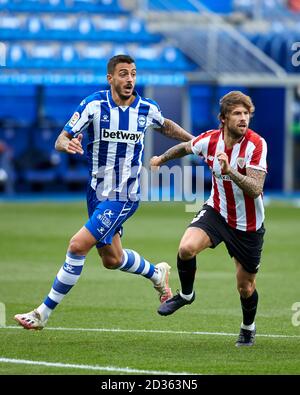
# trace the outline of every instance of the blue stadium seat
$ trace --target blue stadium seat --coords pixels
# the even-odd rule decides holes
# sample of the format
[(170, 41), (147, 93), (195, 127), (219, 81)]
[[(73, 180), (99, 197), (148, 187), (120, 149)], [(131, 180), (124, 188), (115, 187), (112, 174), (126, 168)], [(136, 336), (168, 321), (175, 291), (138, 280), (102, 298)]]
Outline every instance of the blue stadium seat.
[(0, 127), (0, 140), (3, 140), (10, 148), (12, 152), (14, 158), (16, 158), (22, 154), (29, 146), (29, 137), (30, 129), (21, 127), (14, 123), (10, 125), (6, 122), (7, 123)]
[(17, 15), (3, 14), (5, 15), (1, 15), (0, 22), (0, 39), (4, 40), (20, 38), (22, 33), (23, 30), (24, 32), (25, 26), (25, 19)]
[(36, 115), (36, 103), (35, 99), (36, 91), (36, 86), (31, 85), (27, 86), (13, 85), (0, 85), (0, 98), (1, 102), (0, 111), (0, 118), (3, 122), (1, 123), (3, 124), (19, 128), (23, 127), (27, 127), (35, 121)]
[[(197, 5), (197, 2), (195, 2), (184, 0), (169, 1), (163, 0), (148, 0), (148, 6), (151, 10), (172, 11), (195, 12), (199, 12)], [(232, 5), (233, 0), (199, 0), (199, 5), (203, 5), (212, 11), (217, 13), (226, 14), (231, 13), (233, 9), (233, 3)]]
[(59, 64), (60, 57), (59, 48), (55, 43), (49, 43), (39, 42), (29, 47), (27, 51), (28, 61), (29, 64), (26, 65), (26, 67), (33, 68), (56, 68)]
[(26, 67), (27, 63), (27, 55), (26, 51), (24, 47), (18, 43), (14, 42), (15, 43), (7, 44), (7, 50), (6, 67), (11, 68), (15, 68), (20, 69), (18, 68)]
[(0, 10), (8, 11), (27, 12), (41, 12), (39, 13), (48, 12), (54, 13), (61, 12), (75, 12), (77, 13), (82, 12), (89, 13), (126, 14), (128, 13), (120, 4), (118, 0), (71, 0), (51, 0), (47, 1), (39, 0), (1, 0), (0, 5)]

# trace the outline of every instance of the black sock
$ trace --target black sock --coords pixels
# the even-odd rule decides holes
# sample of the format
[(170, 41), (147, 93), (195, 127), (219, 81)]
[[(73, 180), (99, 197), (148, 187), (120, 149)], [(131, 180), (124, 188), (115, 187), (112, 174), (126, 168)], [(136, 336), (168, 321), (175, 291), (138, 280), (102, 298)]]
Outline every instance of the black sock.
[(180, 280), (181, 284), (181, 290), (184, 295), (188, 295), (192, 293), (193, 291), (193, 286), (195, 277), (196, 267), (196, 257), (193, 258), (188, 260), (182, 260), (177, 254), (177, 267)]
[(257, 309), (258, 301), (258, 294), (256, 290), (256, 288), (252, 295), (248, 298), (244, 298), (240, 297), (243, 315), (243, 324), (246, 325), (251, 325), (254, 321)]

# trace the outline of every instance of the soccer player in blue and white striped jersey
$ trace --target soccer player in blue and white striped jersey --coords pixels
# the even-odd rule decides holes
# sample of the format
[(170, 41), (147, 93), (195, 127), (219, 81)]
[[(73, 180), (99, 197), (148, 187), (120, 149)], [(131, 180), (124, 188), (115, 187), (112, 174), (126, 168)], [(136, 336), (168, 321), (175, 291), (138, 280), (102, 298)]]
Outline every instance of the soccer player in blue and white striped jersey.
[(26, 329), (42, 329), (53, 311), (79, 279), (88, 252), (95, 246), (105, 267), (109, 269), (119, 269), (126, 272), (138, 274), (150, 279), (158, 293), (161, 303), (173, 296), (168, 283), (170, 267), (165, 261), (155, 265), (146, 260), (135, 251), (128, 249), (123, 249), (121, 239), (123, 224), (139, 208), (140, 178), (144, 148), (144, 140), (146, 129), (151, 125), (165, 135), (181, 141), (189, 141), (194, 137), (168, 118), (164, 118), (157, 103), (152, 100), (140, 97), (135, 90), (136, 76), (136, 68), (134, 60), (129, 55), (117, 55), (110, 59), (107, 66), (107, 79), (111, 89), (94, 93), (83, 100), (57, 139), (55, 146), (57, 150), (72, 154), (83, 154), (82, 143), (83, 131), (88, 133), (87, 155), (90, 176), (87, 194), (89, 220), (70, 240), (65, 260), (56, 277), (49, 293), (41, 305), (31, 312), (15, 315), (16, 321)]

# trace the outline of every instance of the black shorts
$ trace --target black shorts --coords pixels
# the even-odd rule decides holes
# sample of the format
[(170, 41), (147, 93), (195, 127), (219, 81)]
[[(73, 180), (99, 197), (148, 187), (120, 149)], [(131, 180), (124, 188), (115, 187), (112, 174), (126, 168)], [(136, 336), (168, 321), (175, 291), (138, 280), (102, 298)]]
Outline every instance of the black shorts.
[(219, 243), (224, 242), (231, 257), (235, 257), (238, 261), (248, 273), (257, 273), (260, 263), (261, 254), (264, 240), (263, 241), (265, 230), (263, 224), (260, 229), (256, 231), (250, 232), (243, 231), (230, 227), (225, 220), (215, 209), (210, 206), (205, 204), (195, 217), (189, 227), (195, 227), (203, 229), (210, 238), (213, 245), (211, 248), (215, 248)]

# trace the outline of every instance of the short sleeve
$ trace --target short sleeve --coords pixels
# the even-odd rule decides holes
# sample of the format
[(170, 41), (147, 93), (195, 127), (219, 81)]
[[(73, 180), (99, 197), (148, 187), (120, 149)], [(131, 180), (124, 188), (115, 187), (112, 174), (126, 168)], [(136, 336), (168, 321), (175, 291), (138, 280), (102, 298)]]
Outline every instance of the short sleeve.
[(193, 153), (198, 156), (203, 156), (203, 147), (204, 137), (204, 133), (200, 135), (191, 140), (191, 148)]
[(93, 118), (93, 114), (91, 111), (91, 107), (90, 107), (88, 98), (85, 98), (79, 105), (74, 113), (70, 119), (64, 127), (64, 130), (74, 136), (82, 132), (86, 129)]
[(250, 167), (256, 169), (267, 172), (267, 144), (265, 140), (261, 137), (260, 138), (251, 151), (246, 160), (246, 167)]

